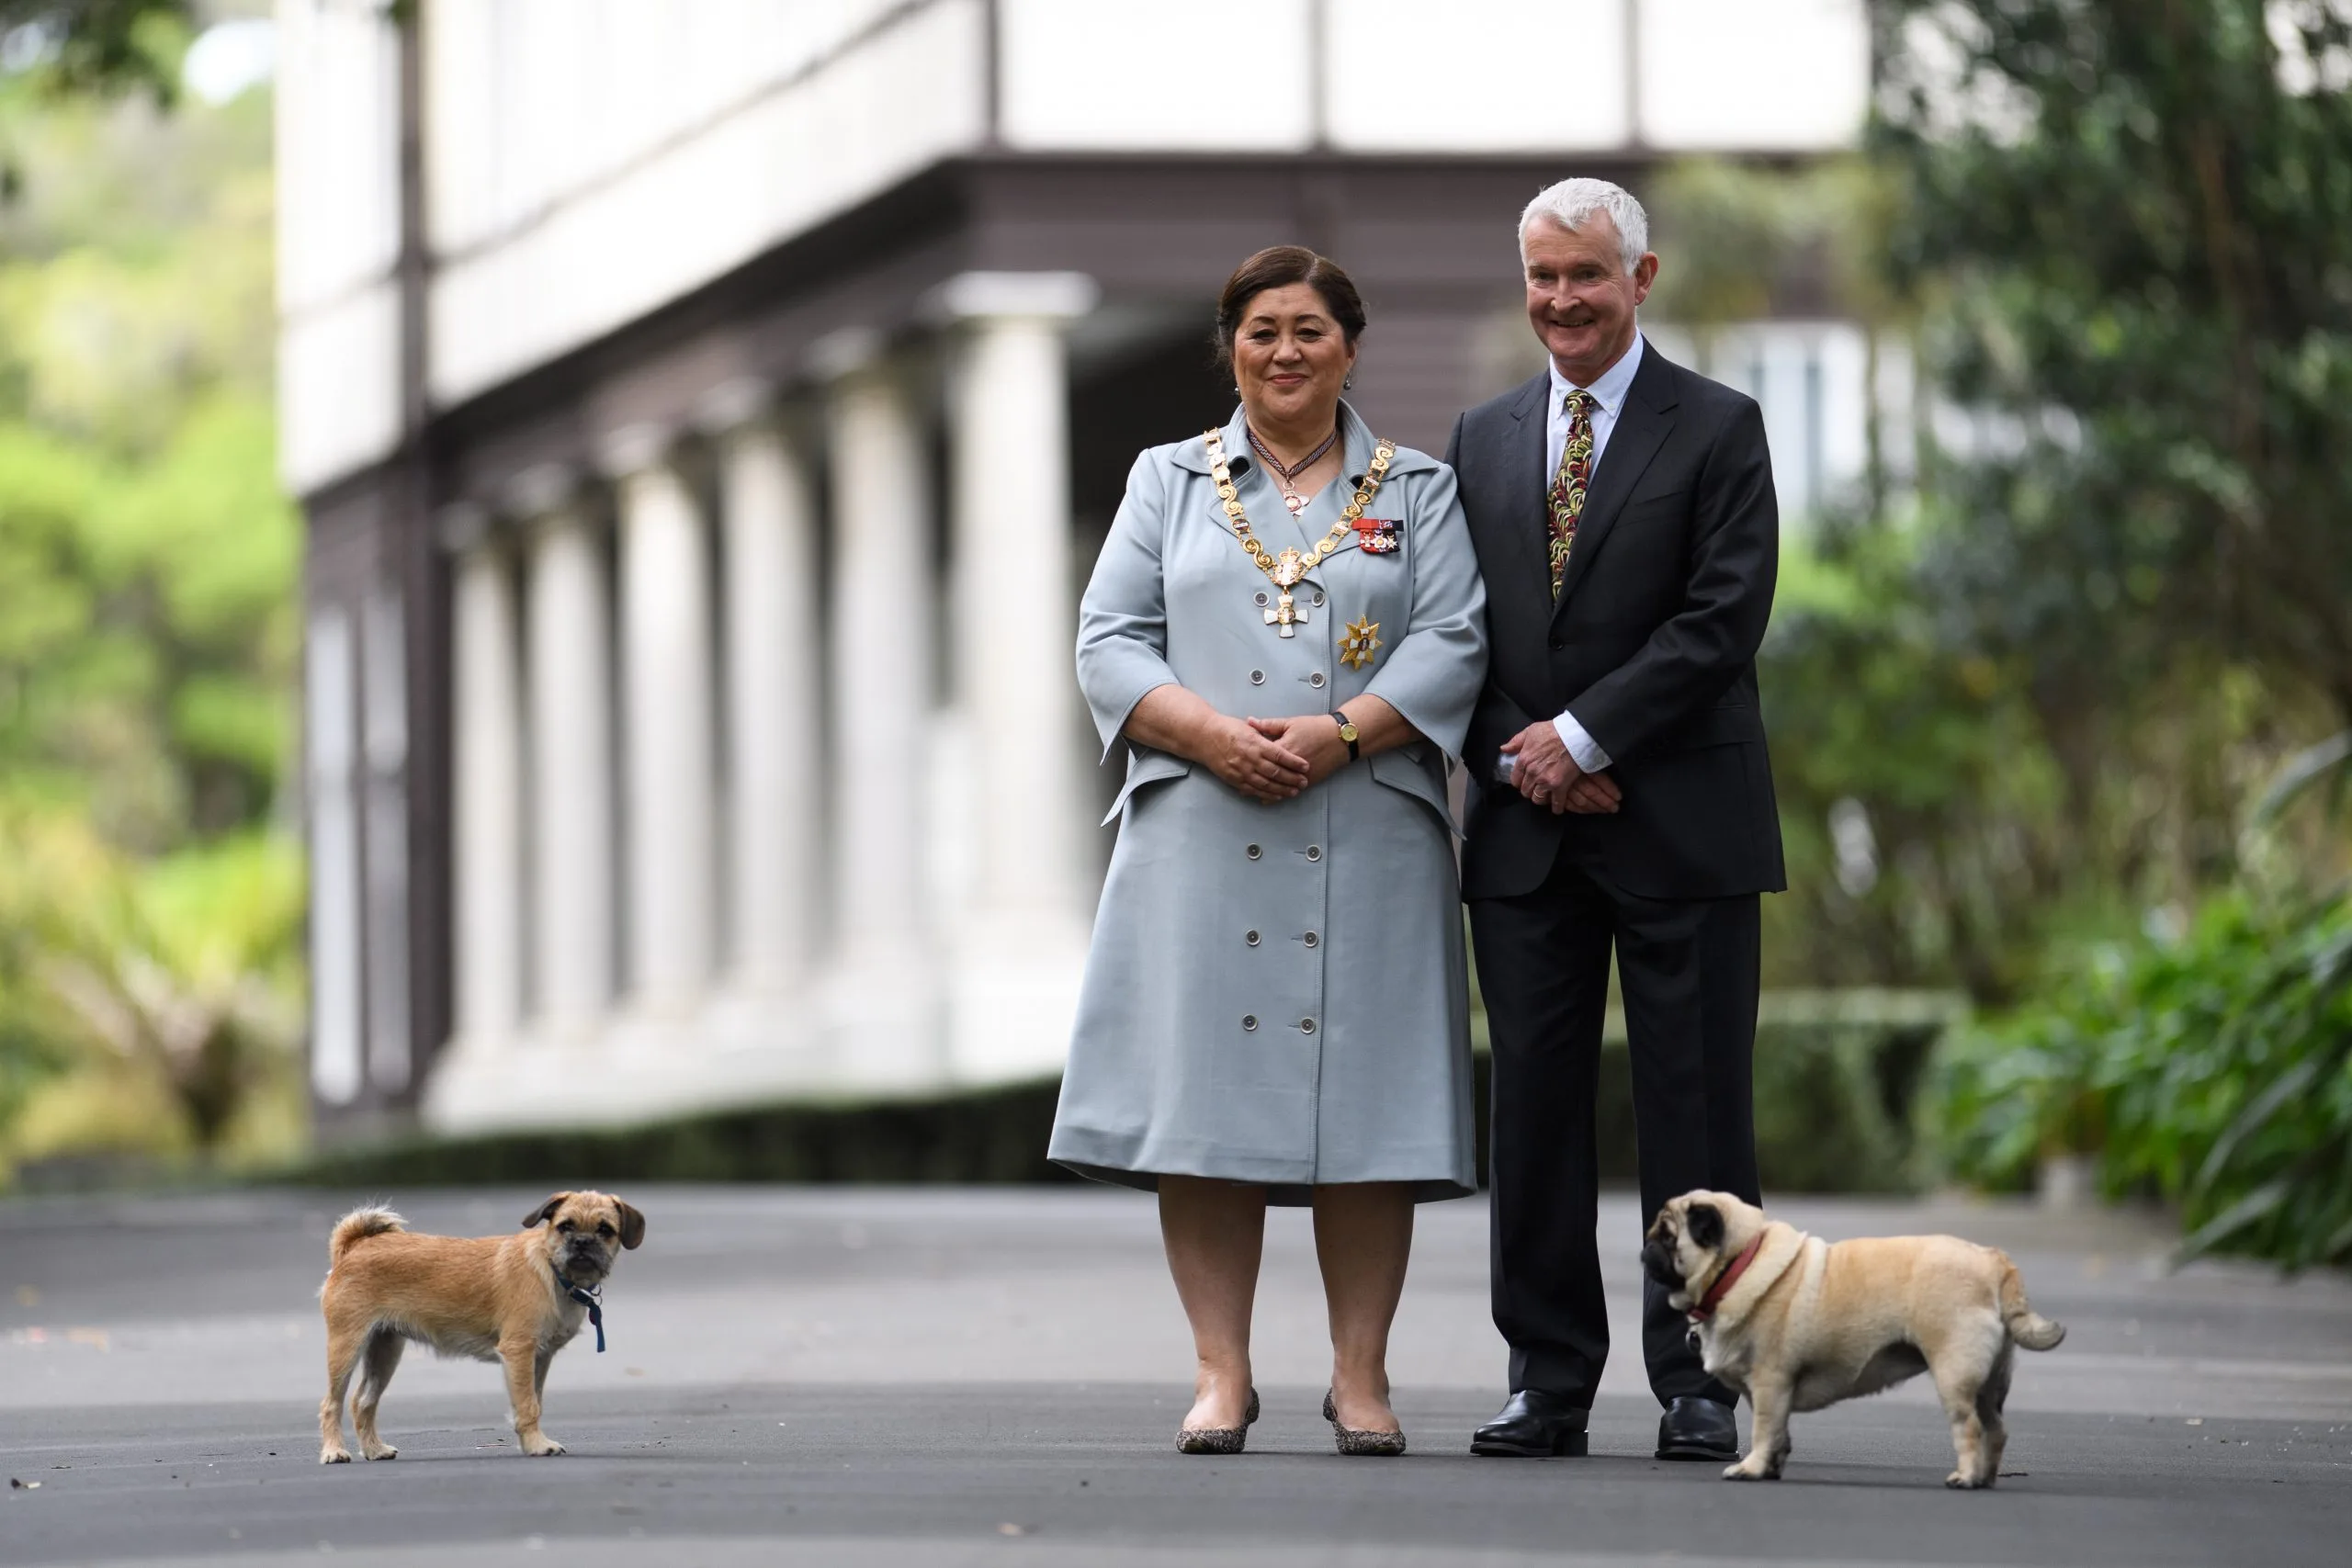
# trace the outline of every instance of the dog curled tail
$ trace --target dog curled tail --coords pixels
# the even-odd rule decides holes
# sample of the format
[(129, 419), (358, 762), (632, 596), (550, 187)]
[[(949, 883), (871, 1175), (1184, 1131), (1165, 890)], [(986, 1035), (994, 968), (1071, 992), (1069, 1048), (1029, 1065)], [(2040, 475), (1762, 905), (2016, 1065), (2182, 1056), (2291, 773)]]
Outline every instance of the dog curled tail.
[(354, 1210), (340, 1220), (334, 1228), (329, 1239), (330, 1272), (352, 1245), (367, 1237), (386, 1233), (406, 1231), (404, 1218), (389, 1208), (379, 1205), (368, 1205)]
[(2001, 1317), (2010, 1338), (2017, 1344), (2032, 1351), (2046, 1351), (2059, 1346), (2067, 1332), (2063, 1324), (2037, 1314), (2030, 1308), (2018, 1269), (2006, 1254), (2001, 1254), (2001, 1273), (1998, 1289), (1998, 1302)]

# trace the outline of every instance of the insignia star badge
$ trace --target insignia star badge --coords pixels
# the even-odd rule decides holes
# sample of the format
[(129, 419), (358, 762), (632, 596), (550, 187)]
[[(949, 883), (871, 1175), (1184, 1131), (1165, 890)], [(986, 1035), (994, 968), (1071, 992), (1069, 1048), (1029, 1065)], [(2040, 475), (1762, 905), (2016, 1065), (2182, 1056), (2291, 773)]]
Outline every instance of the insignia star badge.
[(1347, 623), (1344, 635), (1340, 643), (1340, 657), (1351, 669), (1360, 670), (1373, 661), (1375, 652), (1384, 645), (1378, 635), (1379, 624), (1364, 617)]

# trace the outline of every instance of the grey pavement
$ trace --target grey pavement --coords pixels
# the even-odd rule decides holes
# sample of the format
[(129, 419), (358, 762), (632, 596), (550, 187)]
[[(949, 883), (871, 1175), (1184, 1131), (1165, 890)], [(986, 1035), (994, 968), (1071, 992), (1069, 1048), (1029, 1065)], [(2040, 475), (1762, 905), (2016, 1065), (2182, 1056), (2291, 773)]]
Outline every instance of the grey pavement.
[(1745, 1487), (1647, 1457), (1657, 1413), (1634, 1363), (1638, 1218), (1630, 1198), (1611, 1200), (1602, 1217), (1616, 1343), (1587, 1461), (1472, 1461), (1466, 1436), (1501, 1397), (1501, 1347), (1486, 1315), (1485, 1208), (1475, 1201), (1424, 1208), (1391, 1366), (1413, 1452), (1400, 1461), (1340, 1461), (1316, 1415), (1329, 1359), (1305, 1216), (1273, 1216), (1256, 1337), (1267, 1414), (1239, 1459), (1185, 1459), (1170, 1443), (1189, 1398), (1189, 1349), (1146, 1199), (1109, 1190), (635, 1190), (650, 1230), (607, 1291), (609, 1354), (576, 1341), (549, 1375), (548, 1424), (571, 1456), (530, 1461), (515, 1453), (494, 1369), (411, 1355), (383, 1405), (392, 1464), (315, 1465), (322, 1339), (315, 1302), (327, 1226), (351, 1201), (390, 1197), (419, 1229), (486, 1235), (508, 1229), (543, 1192), (277, 1194), (0, 1203), (0, 1563), (342, 1561), (475, 1564), (556, 1553), (571, 1564), (1607, 1564), (1656, 1562), (2343, 1564), (2352, 1535), (2352, 1282), (2211, 1263), (2168, 1272), (2163, 1227), (2134, 1213), (2047, 1213), (2017, 1204), (1790, 1201), (1781, 1215), (1826, 1237), (1946, 1230), (2009, 1248), (2040, 1309), (2070, 1325), (2061, 1349), (2020, 1359), (2006, 1478), (1987, 1495), (1946, 1494), (1948, 1432), (1923, 1383), (1797, 1419), (1788, 1480)]

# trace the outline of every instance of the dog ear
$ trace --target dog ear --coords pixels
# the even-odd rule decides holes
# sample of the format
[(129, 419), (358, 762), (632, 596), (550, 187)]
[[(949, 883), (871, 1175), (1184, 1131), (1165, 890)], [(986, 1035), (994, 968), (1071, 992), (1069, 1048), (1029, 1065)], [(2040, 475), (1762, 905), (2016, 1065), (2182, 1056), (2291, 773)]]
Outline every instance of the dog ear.
[(1724, 1225), (1720, 1211), (1711, 1203), (1689, 1204), (1684, 1213), (1684, 1222), (1687, 1232), (1693, 1243), (1701, 1247), (1716, 1248), (1722, 1245), (1724, 1235)]
[(631, 1204), (622, 1201), (615, 1200), (620, 1221), (620, 1240), (624, 1249), (635, 1249), (642, 1244), (646, 1231), (646, 1221), (644, 1215)]
[(566, 1200), (572, 1196), (570, 1191), (554, 1194), (540, 1206), (526, 1215), (522, 1223), (524, 1229), (532, 1228), (549, 1221)]

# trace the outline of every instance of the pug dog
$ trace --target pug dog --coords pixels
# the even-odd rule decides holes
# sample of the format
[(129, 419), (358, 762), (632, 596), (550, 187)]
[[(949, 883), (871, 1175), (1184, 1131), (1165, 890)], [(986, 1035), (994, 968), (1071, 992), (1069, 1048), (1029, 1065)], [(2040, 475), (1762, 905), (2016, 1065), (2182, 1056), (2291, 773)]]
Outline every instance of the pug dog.
[(1790, 1451), (1789, 1416), (1885, 1389), (1923, 1371), (1930, 1374), (1951, 1426), (1957, 1462), (1945, 1485), (1972, 1490), (1994, 1485), (2007, 1438), (2002, 1412), (2010, 1384), (2013, 1349), (2051, 1350), (2065, 1337), (2064, 1325), (2031, 1311), (2016, 1265), (1999, 1250), (1943, 1235), (1858, 1239), (1829, 1245), (1729, 1194), (1696, 1190), (1666, 1203), (1646, 1234), (1642, 1258), (1645, 1272), (1669, 1291), (1669, 1303), (1687, 1314), (1707, 1372), (1747, 1395), (1753, 1413), (1749, 1450), (1723, 1474), (1739, 1480), (1779, 1479)]
[(600, 1292), (620, 1251), (638, 1247), (645, 1237), (646, 1219), (634, 1206), (600, 1191), (557, 1192), (525, 1216), (521, 1232), (507, 1237), (454, 1238), (411, 1233), (400, 1215), (382, 1206), (356, 1209), (335, 1224), (329, 1239), (330, 1268), (320, 1294), (328, 1338), (328, 1392), (320, 1407), (321, 1464), (349, 1463), (342, 1431), (343, 1402), (356, 1371), (360, 1378), (351, 1414), (362, 1453), (369, 1461), (392, 1460), (399, 1451), (378, 1435), (376, 1411), (408, 1340), (428, 1345), (438, 1354), (503, 1363), (514, 1425), (524, 1455), (548, 1458), (567, 1451), (540, 1427), (543, 1386), (551, 1358), (592, 1321), (604, 1350)]

